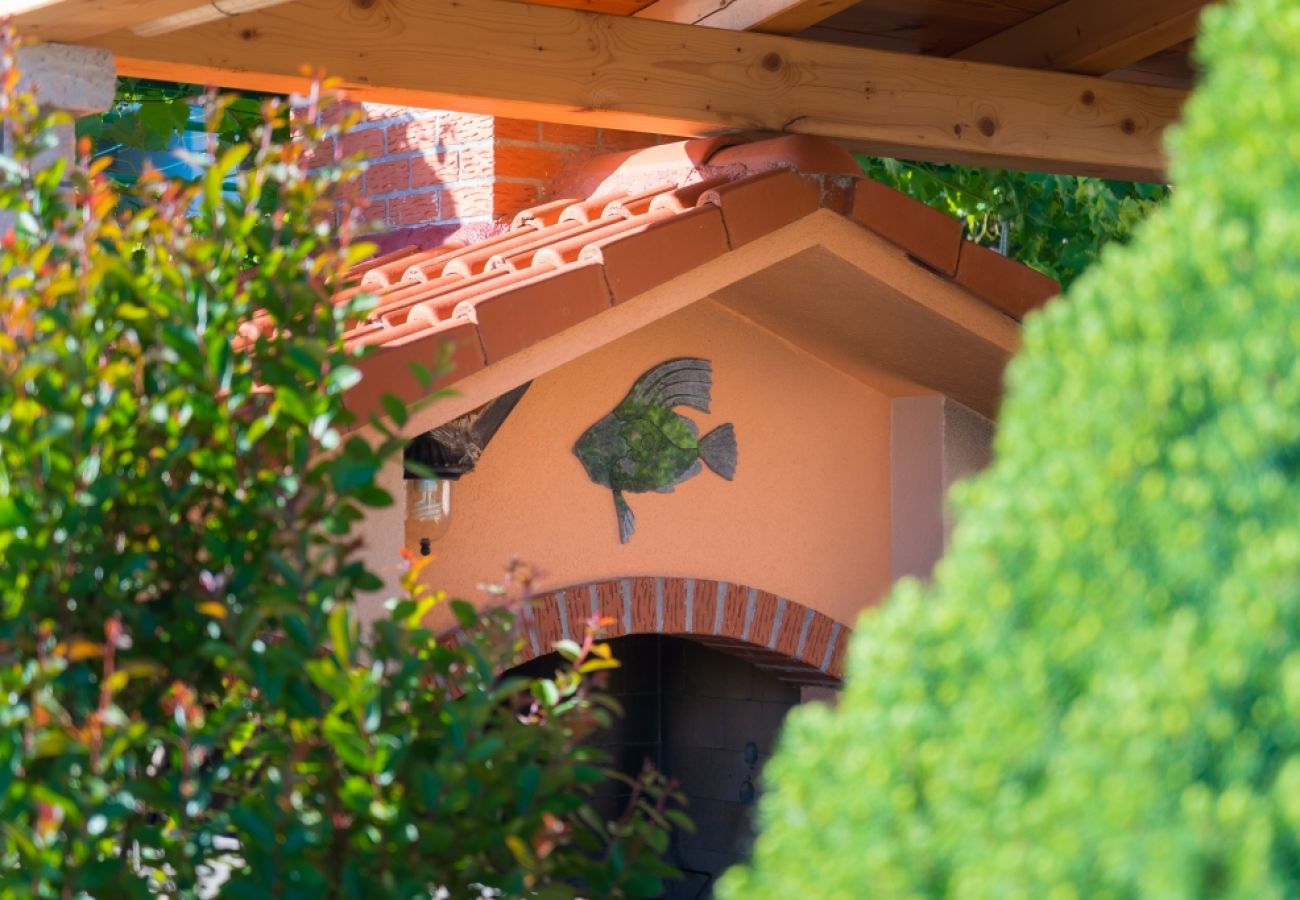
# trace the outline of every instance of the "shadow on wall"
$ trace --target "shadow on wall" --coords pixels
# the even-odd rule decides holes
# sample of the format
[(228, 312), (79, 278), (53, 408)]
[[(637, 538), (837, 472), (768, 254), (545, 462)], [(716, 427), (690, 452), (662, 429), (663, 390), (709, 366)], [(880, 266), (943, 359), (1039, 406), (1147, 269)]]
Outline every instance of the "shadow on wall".
[[(710, 897), (717, 878), (729, 867), (745, 859), (753, 842), (753, 815), (761, 788), (761, 769), (772, 752), (781, 724), (789, 710), (800, 702), (800, 690), (741, 659), (683, 638), (655, 635), (632, 635), (611, 640), (612, 650), (623, 666), (611, 672), (606, 690), (624, 707), (625, 716), (592, 741), (606, 750), (617, 769), (634, 776), (647, 760), (678, 782), (688, 801), (688, 813), (697, 827), (694, 833), (675, 832), (668, 859), (687, 875), (664, 895), (672, 900)], [(622, 810), (628, 799), (627, 793), (612, 788), (598, 799), (600, 813), (612, 817)], [(538, 675), (554, 671), (560, 660), (550, 653), (520, 666), (511, 673)]]

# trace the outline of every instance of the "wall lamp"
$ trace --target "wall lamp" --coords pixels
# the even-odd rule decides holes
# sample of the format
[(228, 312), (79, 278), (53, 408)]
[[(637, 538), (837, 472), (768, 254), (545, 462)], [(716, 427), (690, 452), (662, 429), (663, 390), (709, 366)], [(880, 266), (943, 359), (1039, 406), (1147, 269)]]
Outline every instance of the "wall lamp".
[(421, 434), (407, 444), (404, 453), (404, 477), (406, 484), (406, 507), (407, 533), (418, 538), (421, 553), (428, 556), (433, 542), (445, 536), (451, 526), (453, 484), (473, 470), (486, 447), (530, 385), (525, 384), (458, 418)]

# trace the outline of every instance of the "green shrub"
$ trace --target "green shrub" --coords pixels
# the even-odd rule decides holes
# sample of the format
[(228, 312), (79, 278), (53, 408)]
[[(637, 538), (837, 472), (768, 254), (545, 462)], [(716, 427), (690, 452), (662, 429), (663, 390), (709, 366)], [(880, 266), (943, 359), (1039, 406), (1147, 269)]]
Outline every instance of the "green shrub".
[(720, 896), (736, 900), (934, 896), (993, 898), (1291, 897), (1300, 895), (1300, 63), (1300, 1), (1241, 0), (1208, 9), (1198, 53), (1208, 70), (1172, 143), (1173, 196), (1126, 248), (1112, 249), (1069, 293), (1026, 323), (1024, 352), (1012, 363), (993, 468), (959, 493), (960, 527), (930, 590), (909, 582), (862, 619), (852, 647), (847, 687), (838, 709), (797, 709), (769, 768), (754, 861), (724, 877)]
[[(453, 607), (471, 636), (458, 646), (441, 643), (421, 624), (436, 598), (421, 593), (416, 578), (363, 640), (351, 600), (380, 583), (357, 559), (354, 530), (366, 508), (392, 503), (373, 479), (403, 443), (379, 420), (376, 445), (350, 436), (342, 395), (359, 375), (341, 337), (365, 301), (332, 305), (327, 299), (365, 248), (348, 246), (351, 223), (337, 224), (333, 199), (354, 173), (350, 166), (307, 167), (307, 146), (334, 133), (303, 124), (304, 141), (280, 144), (270, 134), (287, 123), (287, 110), (272, 102), (259, 142), (223, 153), (203, 182), (189, 187), (143, 176), (125, 202), (99, 163), (88, 172), (28, 163), (49, 140), (48, 121), (17, 90), (8, 47), (0, 67), (0, 116), (13, 141), (0, 169), (0, 423), (0, 897), (194, 897), (203, 867), (226, 867), (222, 897), (267, 898), (477, 896), (481, 886), (516, 896), (646, 896), (659, 890), (670, 794), (653, 774), (636, 783), (627, 815), (613, 823), (596, 819), (587, 801), (605, 774), (582, 740), (607, 715), (587, 676), (612, 662), (602, 645), (564, 646), (571, 665), (550, 680), (495, 682), (517, 647), (513, 615), (503, 610), (478, 618), (465, 603)], [(299, 123), (316, 121), (314, 101)]]

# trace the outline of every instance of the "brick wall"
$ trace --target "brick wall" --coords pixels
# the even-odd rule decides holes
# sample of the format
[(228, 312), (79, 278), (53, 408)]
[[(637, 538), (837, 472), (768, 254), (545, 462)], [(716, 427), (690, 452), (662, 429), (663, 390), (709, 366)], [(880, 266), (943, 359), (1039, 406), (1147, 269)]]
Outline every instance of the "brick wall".
[(657, 136), (601, 129), (372, 103), (335, 106), (329, 114), (339, 117), (358, 110), (362, 120), (338, 141), (338, 146), (321, 148), (323, 158), (361, 154), (368, 164), (359, 192), (367, 202), (367, 213), (376, 231), (436, 230), (444, 237), (460, 231), (481, 232), (487, 227), (509, 220), (519, 211), (549, 198), (549, 183), (568, 164), (598, 154), (646, 147), (660, 141)]

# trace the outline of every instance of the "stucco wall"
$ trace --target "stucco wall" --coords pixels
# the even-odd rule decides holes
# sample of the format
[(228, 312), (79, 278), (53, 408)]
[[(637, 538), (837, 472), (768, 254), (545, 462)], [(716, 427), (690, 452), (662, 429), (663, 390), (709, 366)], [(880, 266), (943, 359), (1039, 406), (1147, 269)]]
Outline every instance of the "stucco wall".
[[(480, 603), (487, 599), (475, 586), (495, 577), (515, 555), (541, 568), (540, 588), (634, 575), (674, 575), (725, 580), (754, 586), (797, 601), (851, 625), (860, 609), (882, 597), (890, 579), (890, 399), (712, 301), (703, 301), (538, 378), (492, 442), (475, 471), (456, 484), (451, 532), (433, 545), (435, 560), (426, 570), (429, 583)], [(629, 545), (620, 545), (611, 493), (590, 481), (571, 448), (590, 425), (615, 407), (638, 376), (661, 361), (682, 355), (710, 358), (714, 371), (713, 414), (685, 410), (704, 433), (728, 421), (735, 425), (740, 461), (733, 483), (707, 470), (677, 487), (673, 494), (628, 494), (638, 528)], [(418, 547), (418, 532), (407, 529), (408, 547)]]

